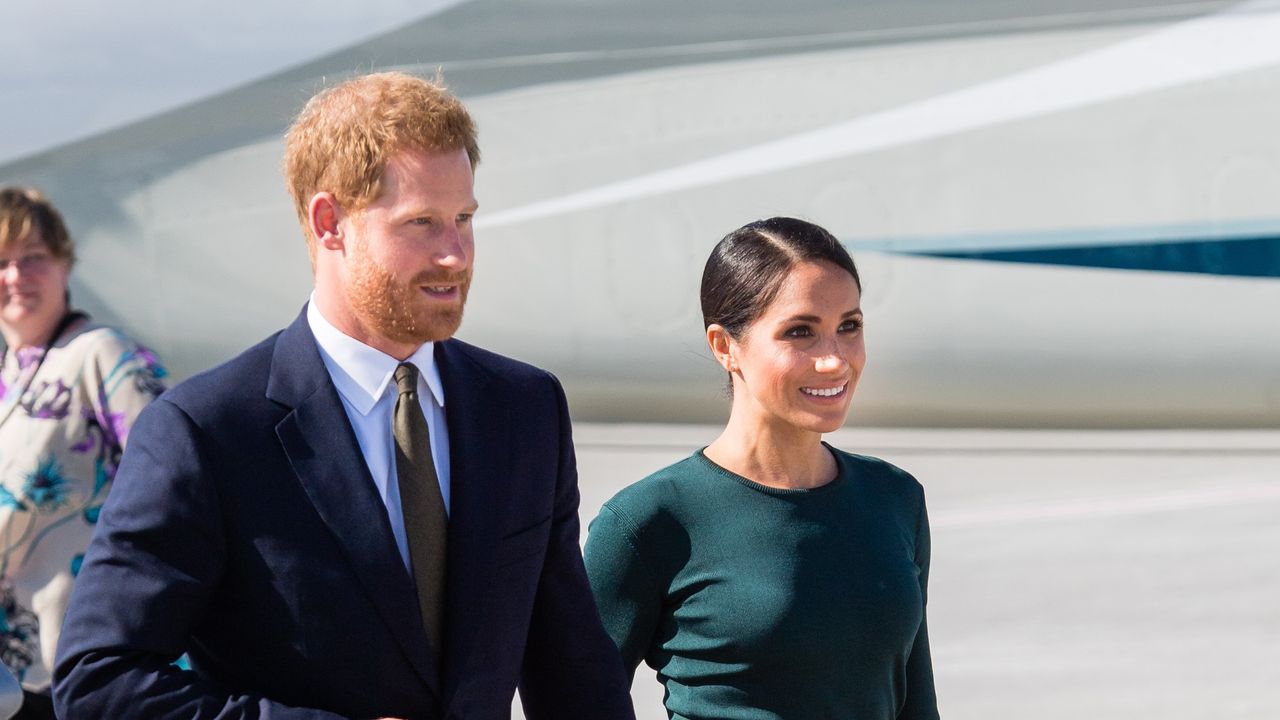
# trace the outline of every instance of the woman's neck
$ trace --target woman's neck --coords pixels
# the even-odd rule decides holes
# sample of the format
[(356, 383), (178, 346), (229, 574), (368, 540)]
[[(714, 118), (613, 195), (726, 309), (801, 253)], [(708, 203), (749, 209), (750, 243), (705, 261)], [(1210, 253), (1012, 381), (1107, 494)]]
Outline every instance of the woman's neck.
[(37, 347), (45, 347), (56, 340), (55, 334), (61, 329), (64, 333), (67, 328), (64, 324), (71, 311), (65, 308), (56, 318), (52, 325), (43, 325), (37, 328), (28, 328), (6, 325), (1, 328), (6, 345), (15, 352), (19, 349)]
[(703, 451), (709, 459), (730, 471), (766, 486), (790, 489), (809, 489), (825, 485), (834, 479), (838, 470), (834, 457), (821, 443), (821, 434), (779, 422), (770, 423), (744, 417), (744, 413), (734, 412), (723, 433)]

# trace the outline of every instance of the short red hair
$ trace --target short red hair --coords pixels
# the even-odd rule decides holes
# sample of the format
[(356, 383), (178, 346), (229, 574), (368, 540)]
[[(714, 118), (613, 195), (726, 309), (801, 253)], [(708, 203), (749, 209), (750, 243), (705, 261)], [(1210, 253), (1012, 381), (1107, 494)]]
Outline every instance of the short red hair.
[(405, 148), (435, 153), (465, 149), (474, 170), (480, 156), (474, 123), (462, 102), (446, 90), (438, 76), (434, 82), (402, 72), (387, 72), (360, 76), (318, 93), (307, 103), (287, 132), (284, 165), (286, 184), (313, 255), (314, 249), (309, 230), (309, 201), (318, 192), (331, 192), (344, 209), (359, 212), (378, 197), (387, 163), (395, 153)]

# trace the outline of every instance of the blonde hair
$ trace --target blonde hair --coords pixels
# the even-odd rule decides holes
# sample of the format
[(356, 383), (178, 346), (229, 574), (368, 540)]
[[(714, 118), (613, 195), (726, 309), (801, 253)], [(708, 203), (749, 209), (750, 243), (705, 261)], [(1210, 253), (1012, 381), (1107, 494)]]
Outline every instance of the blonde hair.
[(0, 189), (0, 251), (7, 251), (35, 235), (54, 257), (71, 265), (75, 260), (74, 246), (61, 215), (40, 191), (30, 187), (13, 186)]
[(434, 82), (402, 72), (384, 72), (357, 77), (321, 92), (310, 99), (287, 132), (284, 165), (285, 180), (313, 256), (314, 249), (309, 227), (309, 202), (317, 192), (330, 191), (344, 209), (359, 212), (378, 197), (387, 161), (402, 149), (442, 152), (466, 149), (473, 169), (480, 159), (475, 126), (463, 103), (447, 91), (438, 75)]

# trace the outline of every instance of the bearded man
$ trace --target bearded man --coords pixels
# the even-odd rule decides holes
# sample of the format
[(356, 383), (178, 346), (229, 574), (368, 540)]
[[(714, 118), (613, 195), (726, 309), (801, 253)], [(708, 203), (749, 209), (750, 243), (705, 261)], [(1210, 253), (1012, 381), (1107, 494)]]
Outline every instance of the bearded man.
[[(287, 134), (285, 172), (311, 256), (315, 286), (310, 301), (292, 325), (229, 362), (175, 387), (139, 417), (80, 573), (61, 637), (53, 695), (61, 718), (508, 718), (517, 683), (528, 718), (633, 718), (619, 653), (603, 630), (589, 590), (579, 550), (578, 489), (565, 397), (549, 373), (454, 340), (472, 277), (473, 171), (479, 156), (473, 123), (462, 104), (437, 84), (397, 72), (358, 77), (312, 98)], [(173, 664), (185, 652), (190, 670)]]

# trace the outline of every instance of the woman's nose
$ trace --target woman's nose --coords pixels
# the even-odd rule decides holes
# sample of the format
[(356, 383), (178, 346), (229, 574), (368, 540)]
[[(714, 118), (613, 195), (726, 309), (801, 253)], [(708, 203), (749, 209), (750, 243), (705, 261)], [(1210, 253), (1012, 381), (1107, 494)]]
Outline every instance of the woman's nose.
[(848, 364), (840, 350), (838, 344), (833, 342), (831, 346), (826, 348), (826, 352), (818, 356), (815, 362), (815, 368), (818, 372), (829, 373), (844, 371)]

